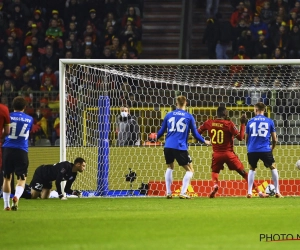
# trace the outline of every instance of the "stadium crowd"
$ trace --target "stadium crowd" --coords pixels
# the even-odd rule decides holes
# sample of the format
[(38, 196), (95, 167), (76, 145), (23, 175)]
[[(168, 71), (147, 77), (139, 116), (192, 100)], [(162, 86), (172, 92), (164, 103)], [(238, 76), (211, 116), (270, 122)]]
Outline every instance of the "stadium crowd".
[(0, 0), (0, 87), (1, 103), (5, 104), (11, 110), (11, 104), (14, 97), (18, 95), (24, 96), (28, 104), (26, 113), (34, 117), (34, 125), (31, 136), (32, 145), (37, 137), (51, 139), (52, 145), (59, 136), (59, 124), (58, 111), (49, 107), (49, 103), (58, 101), (59, 78), (59, 58), (101, 59), (137, 59), (141, 51), (141, 45), (142, 25), (140, 15), (142, 11), (137, 6), (143, 1), (137, 0), (105, 0), (101, 1), (93, 0)]
[(222, 15), (218, 10), (218, 1), (206, 0), (211, 3), (206, 6), (212, 6), (212, 2), (217, 2), (212, 12), (206, 11), (208, 17), (207, 22), (207, 27), (203, 38), (203, 42), (207, 43), (210, 59), (228, 59), (227, 50), (231, 44), (232, 48), (233, 59), (282, 59), (286, 58), (293, 59), (300, 59), (300, 33), (299, 29), (300, 19), (300, 0), (247, 0), (243, 1), (231, 0), (232, 5), (234, 10), (229, 20), (222, 19)]

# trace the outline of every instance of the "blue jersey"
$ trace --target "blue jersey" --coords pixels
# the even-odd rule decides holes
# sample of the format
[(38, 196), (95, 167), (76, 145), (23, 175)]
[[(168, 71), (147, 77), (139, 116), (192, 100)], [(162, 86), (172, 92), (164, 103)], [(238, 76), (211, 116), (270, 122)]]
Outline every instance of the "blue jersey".
[(186, 111), (179, 109), (168, 113), (165, 117), (163, 121), (161, 129), (157, 132), (157, 139), (161, 137), (167, 129), (166, 141), (165, 142), (165, 148), (171, 148), (181, 150), (187, 150), (188, 146), (187, 141), (188, 143), (189, 132), (191, 131), (194, 137), (199, 141), (204, 142), (203, 137), (198, 133), (194, 117)]
[(14, 112), (10, 113), (10, 132), (8, 136), (7, 135), (3, 144), (3, 147), (10, 148), (16, 148), (21, 149), (27, 152), (28, 152), (28, 139), (29, 135), (33, 122), (33, 118), (30, 116), (22, 112)]
[(246, 132), (248, 136), (247, 147), (248, 152), (269, 152), (271, 151), (270, 142), (271, 133), (276, 132), (274, 123), (271, 119), (266, 117), (263, 115), (257, 115), (248, 121), (246, 128)]

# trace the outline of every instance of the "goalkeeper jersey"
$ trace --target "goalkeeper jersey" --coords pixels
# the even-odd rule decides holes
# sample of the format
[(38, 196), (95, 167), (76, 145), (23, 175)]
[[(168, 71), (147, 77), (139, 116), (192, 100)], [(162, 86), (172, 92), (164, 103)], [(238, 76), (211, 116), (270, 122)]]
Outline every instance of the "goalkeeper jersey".
[(271, 151), (270, 142), (271, 133), (276, 132), (274, 122), (269, 118), (263, 115), (258, 115), (249, 120), (246, 127), (246, 132), (248, 136), (247, 147), (248, 153), (255, 152), (269, 152)]
[(70, 195), (73, 191), (71, 187), (76, 178), (77, 174), (77, 172), (72, 172), (72, 169), (74, 165), (73, 163), (67, 161), (63, 161), (55, 164), (43, 165), (37, 168), (37, 169), (34, 175), (38, 174), (41, 179), (45, 182), (50, 182), (55, 181), (56, 186), (58, 194), (61, 195), (62, 193), (61, 186), (61, 182), (63, 181), (67, 181), (64, 191)]
[(181, 150), (188, 150), (188, 137), (191, 130), (193, 136), (200, 142), (204, 142), (203, 138), (198, 132), (196, 126), (195, 120), (193, 116), (184, 110), (178, 109), (168, 113), (165, 117), (163, 121), (161, 129), (157, 132), (157, 139), (161, 137), (167, 129), (167, 132), (165, 144), (165, 148), (171, 148)]

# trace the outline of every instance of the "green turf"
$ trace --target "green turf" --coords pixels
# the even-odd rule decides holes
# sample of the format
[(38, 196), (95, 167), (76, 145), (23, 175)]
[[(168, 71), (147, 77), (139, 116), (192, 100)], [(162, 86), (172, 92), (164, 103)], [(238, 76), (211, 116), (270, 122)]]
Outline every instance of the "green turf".
[(63, 201), (57, 199), (41, 200), (20, 200), (19, 211), (2, 211), (0, 216), (1, 226), (0, 240), (2, 249), (113, 249), (150, 249), (154, 250), (167, 249), (249, 249), (253, 250), (260, 249), (268, 249), (272, 250), (281, 249), (299, 249), (300, 241), (270, 242), (263, 242), (259, 240), (260, 234), (300, 234), (298, 219), (300, 208), (300, 198), (277, 199), (273, 198), (266, 199), (254, 198), (250, 199), (242, 198), (218, 198), (214, 199), (200, 198), (189, 200), (154, 198), (114, 198), (87, 199), (83, 198)]

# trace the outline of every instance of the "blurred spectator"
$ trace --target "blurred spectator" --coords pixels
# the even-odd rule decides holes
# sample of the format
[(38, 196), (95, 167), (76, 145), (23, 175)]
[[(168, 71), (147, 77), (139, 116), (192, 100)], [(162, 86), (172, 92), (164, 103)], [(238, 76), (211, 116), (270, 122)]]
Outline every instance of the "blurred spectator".
[(300, 20), (299, 15), (295, 12), (294, 11), (290, 13), (290, 18), (288, 22), (288, 26), (290, 31), (292, 30), (295, 25), (297, 25), (299, 28)]
[(41, 79), (41, 83), (43, 84), (44, 83), (46, 78), (52, 79), (51, 80), (51, 82), (55, 88), (58, 88), (57, 82), (57, 78), (56, 77), (52, 71), (52, 69), (50, 65), (47, 65), (45, 69), (45, 73), (44, 71)]
[(35, 145), (35, 142), (40, 139), (43, 138), (48, 138), (48, 133), (47, 135), (48, 128), (48, 124), (47, 120), (43, 115), (40, 108), (38, 108), (33, 116), (34, 120), (33, 125), (34, 123), (31, 133), (32, 133), (31, 135), (33, 140), (32, 141), (33, 145)]
[(92, 52), (91, 48), (85, 48), (84, 51), (82, 58), (85, 59), (95, 59), (95, 58)]
[(54, 36), (47, 36), (46, 39), (46, 46), (50, 45), (51, 47), (52, 45), (53, 50), (53, 54), (57, 55), (55, 56), (60, 56), (62, 54), (63, 48), (63, 43), (62, 39), (58, 38), (59, 37), (55, 38)]
[(204, 44), (206, 43), (208, 54), (208, 58), (211, 59), (215, 59), (216, 57), (216, 39), (215, 41), (216, 27), (215, 20), (212, 18), (206, 20), (206, 26), (202, 40), (203, 45)]
[(137, 31), (137, 29), (136, 31), (130, 23), (129, 26), (128, 24), (122, 32), (121, 31), (120, 38), (122, 43), (126, 44), (129, 51), (136, 50), (137, 46), (137, 42), (139, 39), (139, 35)]
[(298, 15), (300, 12), (300, 1), (298, 0), (296, 0), (294, 6), (291, 10), (290, 12), (296, 12)]
[(236, 5), (236, 9), (231, 15), (230, 22), (232, 26), (232, 27), (236, 27), (238, 24), (238, 22), (243, 18), (241, 18), (244, 11), (245, 6), (243, 1), (240, 1), (238, 5), (237, 7)]
[(42, 81), (40, 89), (41, 91), (50, 92), (54, 90), (55, 90), (54, 87), (53, 82), (52, 84), (52, 79), (49, 77), (45, 77), (43, 81), (43, 78)]
[(236, 54), (239, 41), (241, 38), (243, 32), (249, 29), (249, 28), (244, 19), (241, 19), (238, 24), (237, 27), (233, 28), (233, 38), (234, 38), (232, 42), (232, 46), (233, 54)]
[(282, 22), (282, 17), (280, 16), (276, 16), (276, 20), (275, 20), (272, 22), (271, 23), (269, 29), (269, 31), (270, 37), (274, 37), (277, 32), (278, 31), (280, 26), (281, 26), (283, 21)]
[(75, 36), (74, 34), (70, 34), (69, 37), (70, 42), (71, 40), (72, 48), (72, 53), (74, 50), (74, 56), (76, 59), (76, 57), (78, 58), (80, 54), (80, 45), (78, 41), (77, 41)]
[[(20, 8), (20, 12), (26, 17), (29, 17), (30, 13), (30, 12), (26, 4), (22, 3), (22, 1), (20, 0), (14, 0), (8, 7), (8, 12), (10, 13), (14, 12), (16, 6), (18, 6)], [(5, 1), (8, 2), (12, 2), (10, 1)]]
[(39, 51), (39, 47), (40, 47), (38, 38), (34, 36), (31, 39), (31, 41), (29, 45), (30, 46), (32, 47), (33, 55), (39, 59), (40, 54)]
[(17, 59), (18, 62), (20, 59), (20, 47), (15, 43), (15, 39), (11, 36), (8, 36), (7, 39), (6, 44), (3, 48), (2, 53), (2, 57), (8, 54), (7, 53), (8, 48), (12, 48), (13, 49), (13, 53)]
[(215, 16), (218, 11), (219, 4), (219, 0), (206, 0), (206, 17), (209, 18), (215, 17)]
[(260, 59), (265, 59), (270, 58), (271, 53), (272, 49), (272, 45), (268, 39), (267, 39), (264, 31), (262, 30), (258, 32), (259, 38), (257, 39), (259, 40), (255, 42), (255, 58)]
[(280, 49), (279, 47), (275, 49), (272, 55), (272, 59), (285, 59), (285, 54), (282, 52), (281, 47)]
[[(121, 47), (121, 49), (117, 55), (116, 55), (118, 59), (127, 59), (129, 55), (127, 47), (126, 43), (125, 45), (124, 43)], [(124, 58), (124, 54), (126, 57), (127, 58)]]
[(237, 42), (237, 46), (244, 46), (245, 50), (245, 52), (251, 59), (254, 58), (255, 52), (255, 42), (253, 38), (252, 39), (252, 34), (251, 30), (246, 30), (244, 31), (243, 31)]
[(217, 42), (216, 47), (216, 58), (219, 59), (228, 59), (227, 53), (227, 49), (229, 45), (232, 40), (233, 36), (233, 32), (232, 27), (229, 21), (226, 21), (222, 20), (222, 15), (221, 13), (217, 13), (216, 16), (216, 26), (215, 41)]
[(9, 80), (14, 84), (12, 85), (16, 84), (14, 82), (12, 71), (10, 69), (6, 68), (4, 72), (3, 78), (2, 76), (0, 80), (0, 85), (4, 83), (5, 80)]
[(46, 53), (40, 57), (40, 70), (43, 73), (40, 74), (43, 74), (44, 71), (45, 73), (46, 67), (46, 66), (50, 66), (53, 69), (54, 73), (57, 77), (58, 80), (58, 72), (55, 71), (58, 71), (58, 58), (53, 52), (53, 48), (51, 45), (47, 45), (46, 48)]
[[(68, 20), (69, 17), (73, 15), (76, 16), (81, 16), (82, 9), (81, 8), (84, 3), (78, 4), (78, 1), (76, 0), (66, 0), (64, 15), (64, 20)], [(82, 19), (81, 17), (80, 19)]]
[(38, 68), (39, 66), (39, 59), (33, 53), (32, 46), (28, 45), (27, 47), (26, 45), (25, 55), (21, 58), (20, 63), (20, 65), (23, 71), (27, 71), (30, 66), (35, 66), (33, 67)]
[(8, 107), (9, 109), (10, 107), (8, 101), (8, 100), (7, 96), (3, 95), (1, 97), (1, 103)]
[(107, 46), (106, 46), (103, 51), (103, 53), (101, 57), (101, 59), (117, 59), (113, 56), (115, 55), (112, 55), (110, 48)]
[(30, 66), (25, 74), (28, 74), (32, 88), (35, 90), (38, 89), (38, 88), (40, 84), (39, 76), (36, 72), (36, 68), (34, 66)]
[(259, 16), (260, 15), (256, 14), (254, 16), (253, 22), (250, 26), (249, 29), (251, 30), (253, 38), (257, 41), (259, 39), (259, 35), (258, 32), (262, 30), (265, 34), (265, 37), (268, 38), (269, 36), (268, 32), (268, 28), (267, 24), (261, 21)]
[(28, 45), (30, 45), (32, 38), (35, 37), (40, 41), (42, 40), (42, 35), (39, 31), (36, 24), (32, 24), (31, 26), (31, 30), (30, 31), (26, 33), (26, 36), (23, 44), (24, 44), (25, 48)]
[(283, 25), (279, 27), (279, 30), (275, 36), (271, 38), (273, 43), (273, 46), (276, 48), (281, 48), (282, 52), (285, 54), (286, 52), (289, 40), (289, 37), (286, 31), (286, 26), (283, 26)]
[(92, 37), (92, 41), (93, 43), (101, 46), (101, 43), (102, 45), (104, 41), (101, 41), (99, 35), (97, 35), (97, 32), (93, 30), (93, 29), (92, 25), (88, 25), (90, 24), (86, 25), (85, 30), (83, 33), (83, 39), (87, 36), (88, 36)]
[[(65, 55), (64, 55), (66, 59), (72, 59), (73, 57), (73, 55), (71, 51), (66, 51)], [(77, 58), (77, 57), (76, 56), (76, 58)]]
[(250, 57), (246, 54), (245, 47), (243, 46), (239, 46), (238, 51), (238, 53), (232, 58), (235, 59), (250, 59)]
[(288, 45), (287, 46), (288, 54), (288, 58), (291, 59), (300, 59), (300, 34), (299, 27), (296, 25), (295, 25), (289, 35)]
[(70, 34), (74, 34), (76, 39), (77, 38), (79, 37), (79, 32), (75, 23), (76, 22), (71, 22), (70, 21), (69, 26), (65, 33), (65, 37), (68, 38), (69, 38)]
[(6, 27), (7, 23), (7, 6), (5, 6), (3, 2), (4, 2), (4, 0), (0, 0), (0, 29), (4, 29)]
[(119, 39), (118, 37), (114, 37), (112, 40), (112, 45), (110, 46), (111, 52), (116, 58), (117, 58), (120, 52), (121, 52), (121, 48), (120, 44)]
[(23, 78), (20, 85), (21, 85), (21, 89), (20, 89), (22, 92), (27, 91), (27, 92), (30, 91), (35, 91), (39, 90), (39, 84), (38, 84), (39, 82), (35, 80), (32, 80), (30, 75), (27, 72), (23, 74)]
[(98, 16), (97, 18), (96, 10), (94, 9), (90, 9), (89, 12), (89, 16), (86, 21), (84, 26), (89, 25), (91, 25), (93, 29), (94, 30), (100, 32), (101, 32), (102, 28), (102, 18), (101, 20)]
[(14, 52), (13, 48), (7, 48), (7, 50), (6, 54), (3, 59), (5, 67), (10, 70), (13, 71), (15, 67), (19, 64), (18, 61), (18, 59), (15, 53)]
[(274, 17), (274, 13), (272, 9), (270, 7), (270, 3), (269, 1), (265, 1), (263, 4), (263, 6), (260, 13), (260, 17), (262, 21), (263, 22), (267, 24), (269, 24), (273, 21)]
[(65, 30), (64, 23), (63, 19), (59, 18), (59, 11), (57, 10), (52, 10), (52, 21), (53, 19), (57, 21), (57, 27), (61, 29), (62, 32), (66, 31)]
[(17, 38), (20, 40), (22, 39), (23, 35), (23, 31), (19, 28), (15, 26), (15, 21), (13, 20), (9, 20), (9, 25), (7, 30), (6, 28), (6, 34), (7, 36), (11, 36), (12, 31), (13, 32), (15, 33)]
[(1, 95), (6, 96), (8, 100), (8, 104), (11, 104), (13, 99), (14, 99), (15, 95), (15, 89), (11, 81), (9, 80), (5, 80), (1, 86), (0, 88), (1, 92)]
[(20, 84), (22, 83), (20, 83), (23, 77), (23, 71), (22, 71), (20, 66), (16, 66), (12, 75), (13, 75), (14, 83), (15, 86), (17, 90), (20, 89), (21, 85)]
[[(22, 5), (23, 6), (25, 7), (21, 8), (21, 5), (21, 4), (16, 3), (16, 0), (15, 2), (9, 18), (15, 22), (15, 26), (19, 28), (24, 29), (26, 26), (26, 15), (28, 18), (28, 14), (26, 14), (24, 10), (25, 8), (27, 9), (26, 5)], [(17, 0), (18, 1), (20, 0)], [(27, 10), (26, 11), (27, 13)], [(28, 12), (29, 14), (29, 11)]]
[(112, 12), (108, 12), (110, 13), (107, 13), (106, 18), (104, 20), (104, 26), (106, 29), (107, 25), (106, 25), (109, 21), (111, 27), (112, 26), (113, 26), (117, 33), (118, 32), (119, 34), (120, 30), (120, 25), (117, 19), (115, 19), (115, 17), (113, 13)]
[(115, 27), (111, 26), (109, 27), (108, 27), (105, 33), (105, 46), (112, 45), (112, 40), (115, 36), (116, 35), (114, 29), (114, 28)]
[(99, 58), (98, 47), (93, 43), (92, 38), (91, 36), (85, 36), (83, 46), (82, 44), (80, 51), (81, 49), (81, 54), (83, 57), (85, 53), (87, 48), (91, 50), (92, 54), (92, 57), (95, 58)]
[(285, 7), (279, 7), (277, 14), (277, 15), (281, 17), (284, 22), (286, 22), (288, 18), (287, 11), (283, 8)]
[(129, 7), (128, 10), (128, 12), (123, 16), (122, 21), (122, 27), (125, 27), (127, 25), (127, 21), (129, 21), (136, 27), (141, 31), (142, 26), (141, 21), (141, 20), (140, 16), (137, 15), (134, 7)]
[(272, 1), (271, 4), (271, 8), (276, 12), (278, 12), (279, 8), (282, 7), (287, 11), (289, 10), (288, 3), (286, 1), (282, 0), (274, 0), (276, 1)]
[(266, 0), (255, 0), (255, 4), (256, 8), (255, 10), (258, 15), (260, 15), (261, 11), (263, 7), (264, 3)]
[(41, 10), (37, 9), (36, 9), (33, 14), (33, 21), (36, 25), (39, 31), (39, 32), (43, 33), (45, 30), (45, 21), (42, 17), (41, 14)]
[(59, 26), (58, 28), (58, 23), (56, 19), (51, 19), (49, 28), (46, 31), (46, 36), (53, 36), (55, 38), (59, 38), (57, 37), (61, 38), (63, 35), (62, 29)]

